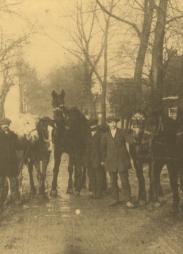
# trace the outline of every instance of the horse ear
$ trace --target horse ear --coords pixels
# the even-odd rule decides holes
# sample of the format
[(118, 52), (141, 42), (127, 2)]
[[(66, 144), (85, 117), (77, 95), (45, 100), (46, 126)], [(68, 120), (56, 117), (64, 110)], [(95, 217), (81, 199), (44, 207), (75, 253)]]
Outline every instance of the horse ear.
[(62, 90), (60, 95), (61, 95), (63, 99), (65, 96), (65, 92), (66, 91)]
[(55, 98), (57, 97), (57, 94), (54, 89), (52, 92), (52, 97)]

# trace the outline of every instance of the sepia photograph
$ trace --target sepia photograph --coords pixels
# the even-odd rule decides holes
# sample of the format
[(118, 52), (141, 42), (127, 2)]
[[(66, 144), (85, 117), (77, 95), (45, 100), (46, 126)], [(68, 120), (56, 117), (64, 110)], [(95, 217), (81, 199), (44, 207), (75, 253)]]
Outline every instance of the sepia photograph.
[(0, 254), (183, 254), (183, 0), (0, 0), (0, 190)]

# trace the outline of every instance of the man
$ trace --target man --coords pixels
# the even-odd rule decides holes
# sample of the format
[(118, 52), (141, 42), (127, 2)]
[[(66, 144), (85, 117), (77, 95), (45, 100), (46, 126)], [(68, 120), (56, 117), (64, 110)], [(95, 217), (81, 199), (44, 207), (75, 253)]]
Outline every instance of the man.
[(101, 164), (105, 166), (106, 171), (109, 172), (111, 184), (111, 190), (113, 201), (109, 206), (114, 206), (119, 204), (119, 190), (117, 181), (118, 179), (118, 173), (122, 184), (122, 189), (124, 197), (126, 203), (126, 207), (130, 208), (134, 208), (134, 206), (131, 202), (131, 188), (130, 188), (128, 171), (131, 167), (130, 156), (126, 147), (126, 141), (133, 144), (133, 137), (117, 127), (117, 122), (120, 120), (114, 116), (109, 116), (106, 120), (107, 124), (110, 129), (107, 133), (103, 134), (101, 141), (101, 149), (102, 157)]
[(1, 119), (0, 120), (0, 209), (2, 210), (3, 203), (3, 199), (4, 183), (7, 176), (8, 178), (10, 183), (10, 187), (12, 195), (12, 200), (16, 201), (19, 200), (18, 188), (17, 184), (18, 168), (18, 162), (16, 154), (16, 150), (19, 150), (19, 144), (17, 135), (12, 131), (9, 128), (11, 121), (11, 120), (7, 118), (3, 118)]
[(98, 123), (98, 119), (94, 119), (89, 121), (90, 130), (87, 134), (87, 138), (86, 147), (84, 158), (84, 165), (88, 170), (89, 184), (91, 193), (93, 194), (89, 197), (97, 199), (102, 197), (102, 192), (103, 192), (106, 179), (105, 178), (105, 170), (103, 166), (101, 164), (101, 156), (100, 147), (101, 137), (103, 133), (101, 131), (97, 125)]

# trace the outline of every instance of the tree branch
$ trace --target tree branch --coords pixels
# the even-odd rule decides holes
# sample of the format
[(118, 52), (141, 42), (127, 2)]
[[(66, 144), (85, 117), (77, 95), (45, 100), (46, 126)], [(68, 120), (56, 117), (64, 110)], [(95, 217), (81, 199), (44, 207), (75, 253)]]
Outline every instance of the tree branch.
[(136, 24), (129, 21), (121, 18), (111, 13), (102, 5), (101, 4), (99, 1), (100, 0), (96, 0), (96, 1), (102, 10), (103, 11), (110, 16), (119, 21), (123, 23), (127, 24), (133, 28), (136, 32), (139, 38), (141, 37), (141, 33), (137, 26), (136, 25)]

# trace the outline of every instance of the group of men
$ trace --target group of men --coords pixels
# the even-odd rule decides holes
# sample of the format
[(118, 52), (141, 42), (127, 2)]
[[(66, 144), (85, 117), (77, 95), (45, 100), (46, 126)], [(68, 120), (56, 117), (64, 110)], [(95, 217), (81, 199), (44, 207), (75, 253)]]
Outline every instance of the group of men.
[(128, 170), (132, 167), (129, 153), (126, 146), (126, 142), (133, 144), (134, 140), (132, 135), (117, 127), (118, 118), (114, 116), (109, 116), (106, 120), (109, 130), (104, 133), (99, 128), (97, 120), (90, 120), (90, 130), (88, 133), (87, 138), (86, 149), (84, 157), (84, 166), (88, 169), (88, 173), (89, 181), (91, 192), (91, 197), (96, 199), (102, 197), (103, 190), (105, 189), (105, 171), (109, 173), (111, 185), (112, 204), (111, 202), (108, 206), (117, 206), (120, 202), (119, 198), (118, 175), (119, 175), (121, 181), (124, 200), (127, 208), (133, 208), (135, 207), (131, 200), (131, 189), (129, 181), (129, 174)]
[[(90, 121), (90, 130), (88, 133), (87, 138), (86, 149), (84, 157), (84, 167), (88, 168), (88, 173), (90, 188), (92, 193), (91, 198), (101, 198), (103, 192), (106, 187), (106, 170), (109, 174), (111, 183), (111, 192), (113, 201), (108, 205), (113, 206), (118, 205), (120, 201), (119, 198), (118, 175), (119, 175), (122, 185), (122, 190), (126, 207), (131, 208), (135, 208), (131, 201), (131, 189), (130, 187), (128, 170), (132, 167), (129, 154), (126, 145), (126, 141), (131, 145), (134, 141), (132, 135), (127, 133), (121, 129), (117, 128), (117, 122), (120, 120), (114, 116), (110, 116), (105, 120), (109, 128), (107, 132), (103, 133), (99, 127), (96, 119)], [(7, 118), (0, 119), (0, 210), (3, 205), (3, 196), (4, 184), (6, 177), (8, 177), (10, 185), (13, 200), (18, 200), (18, 186), (17, 182), (18, 170), (18, 160), (16, 154), (16, 150), (20, 150), (18, 139), (17, 135), (9, 128), (11, 121)]]

